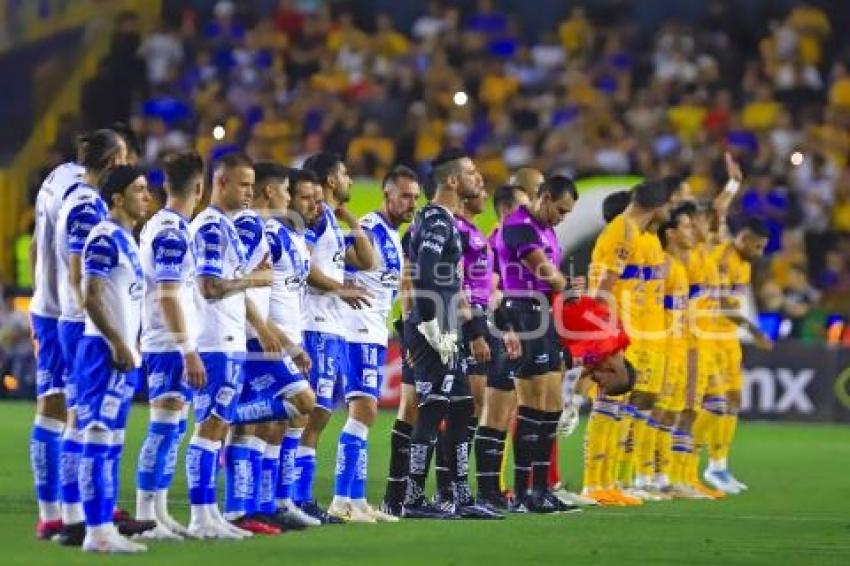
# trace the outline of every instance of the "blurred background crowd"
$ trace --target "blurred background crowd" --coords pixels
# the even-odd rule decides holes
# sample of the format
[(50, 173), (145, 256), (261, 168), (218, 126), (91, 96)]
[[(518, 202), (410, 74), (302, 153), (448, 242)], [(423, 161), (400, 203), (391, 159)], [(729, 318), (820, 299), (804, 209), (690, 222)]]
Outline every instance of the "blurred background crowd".
[(443, 144), (460, 145), (474, 155), (491, 190), (506, 181), (511, 171), (523, 165), (574, 176), (634, 174), (642, 176), (681, 175), (697, 198), (710, 199), (724, 183), (723, 151), (729, 150), (742, 162), (747, 179), (733, 208), (731, 223), (747, 215), (763, 218), (773, 231), (766, 260), (758, 268), (756, 295), (761, 311), (775, 318), (781, 335), (816, 341), (831, 340), (830, 317), (850, 315), (850, 47), (838, 25), (850, 12), (796, 2), (760, 3), (761, 13), (742, 21), (733, 2), (711, 0), (688, 18), (657, 16), (653, 26), (640, 25), (638, 1), (565, 2), (542, 27), (517, 16), (511, 1), (417, 2), (382, 14), (370, 2), (322, 2), (314, 0), (165, 1), (161, 25), (152, 33), (141, 33), (138, 18), (130, 12), (118, 16), (108, 56), (101, 61), (98, 73), (84, 85), (79, 113), (64, 118), (50, 160), (32, 180), (32, 199), (44, 173), (73, 154), (73, 136), (77, 131), (126, 121), (139, 134), (138, 159), (151, 170), (151, 185), (162, 184), (157, 165), (164, 152), (193, 147), (208, 159), (241, 146), (253, 157), (293, 164), (321, 148), (343, 154), (355, 175), (376, 178), (398, 161), (423, 171)]

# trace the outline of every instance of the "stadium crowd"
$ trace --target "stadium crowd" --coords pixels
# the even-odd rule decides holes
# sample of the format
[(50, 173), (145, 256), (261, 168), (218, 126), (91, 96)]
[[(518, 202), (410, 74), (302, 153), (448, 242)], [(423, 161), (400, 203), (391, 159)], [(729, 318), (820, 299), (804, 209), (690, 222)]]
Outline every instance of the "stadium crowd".
[(143, 36), (133, 13), (118, 17), (109, 54), (84, 89), (80, 115), (63, 119), (52, 155), (32, 181), (33, 197), (45, 174), (73, 152), (73, 132), (125, 121), (139, 133), (140, 163), (151, 169), (151, 185), (161, 184), (160, 157), (167, 151), (193, 148), (209, 159), (241, 146), (254, 158), (297, 164), (319, 148), (344, 154), (354, 176), (379, 177), (395, 162), (407, 163), (423, 173), (442, 145), (458, 145), (475, 155), (490, 191), (506, 181), (511, 170), (524, 166), (579, 177), (593, 174), (682, 175), (695, 195), (707, 199), (720, 190), (724, 177), (722, 154), (728, 148), (744, 166), (747, 181), (730, 219), (757, 216), (769, 224), (772, 235), (765, 259), (755, 274), (760, 309), (787, 321), (782, 334), (824, 341), (824, 320), (832, 313), (846, 314), (850, 289), (850, 80), (848, 49), (835, 36), (828, 13), (806, 3), (773, 18), (758, 32), (734, 33), (733, 16), (721, 1), (708, 6), (706, 21), (688, 24), (670, 20), (648, 38), (623, 15), (617, 18), (573, 7), (567, 18), (528, 38), (516, 16), (500, 10), (497, 2), (481, 0), (461, 11), (454, 3), (430, 1), (409, 29), (400, 29), (386, 13), (369, 18), (346, 5), (284, 0), (278, 2), (217, 2), (209, 13), (192, 9), (192, 2), (170, 2), (160, 28)]

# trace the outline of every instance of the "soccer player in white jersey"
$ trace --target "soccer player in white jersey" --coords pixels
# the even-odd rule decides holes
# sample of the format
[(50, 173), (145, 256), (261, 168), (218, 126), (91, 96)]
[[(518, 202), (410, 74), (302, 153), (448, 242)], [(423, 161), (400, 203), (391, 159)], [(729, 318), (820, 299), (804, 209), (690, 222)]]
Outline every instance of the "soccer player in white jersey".
[[(327, 425), (334, 405), (337, 388), (341, 387), (340, 377), (344, 375), (347, 355), (341, 322), (345, 301), (357, 309), (368, 304), (368, 294), (362, 287), (344, 284), (344, 265), (348, 264), (357, 269), (370, 270), (374, 265), (374, 251), (368, 237), (345, 205), (350, 198), (351, 180), (340, 157), (334, 154), (322, 152), (307, 159), (303, 167), (317, 176), (323, 190), (323, 202), (317, 218), (308, 232), (308, 242), (311, 248), (311, 265), (305, 302), (306, 321), (304, 340), (306, 349), (313, 362), (310, 380), (317, 397), (316, 407), (312, 412), (302, 435), (296, 457), (296, 481), (295, 500), (305, 512), (325, 522), (341, 522), (338, 518), (328, 515), (314, 500), (312, 490), (316, 464), (316, 448), (321, 433)], [(351, 228), (351, 245), (347, 245), (337, 218)]]
[(55, 273), (60, 313), (58, 325), (58, 342), (63, 352), (65, 394), (67, 410), (66, 428), (62, 442), (60, 481), (62, 488), (62, 533), (59, 540), (65, 545), (80, 546), (86, 533), (77, 476), (80, 454), (82, 450), (82, 435), (75, 425), (76, 383), (76, 371), (74, 360), (83, 331), (85, 319), (82, 302), (82, 266), (81, 256), (84, 244), (90, 232), (107, 214), (107, 207), (96, 188), (109, 167), (124, 163), (125, 147), (121, 138), (110, 130), (101, 130), (80, 138), (80, 162), (85, 168), (84, 176), (63, 187), (54, 195), (56, 211), (54, 239)]
[[(285, 327), (300, 329), (300, 321), (291, 319), (282, 325), (272, 323), (269, 318), (272, 288), (263, 287), (247, 290), (248, 295), (269, 327), (269, 331), (277, 336), (286, 351), (285, 355), (265, 353), (254, 328), (248, 327), (247, 357), (244, 368), (245, 381), (236, 411), (232, 435), (225, 453), (227, 484), (225, 516), (239, 527), (258, 534), (280, 534), (281, 530), (302, 529), (318, 522), (293, 506), (279, 513), (275, 499), (275, 488), (279, 478), (279, 460), (280, 448), (287, 421), (307, 416), (315, 405), (315, 396), (306, 378), (310, 369), (310, 359), (302, 348), (300, 332), (284, 332)], [(279, 283), (279, 270), (286, 267), (281, 256), (289, 251), (283, 251), (279, 232), (266, 233), (264, 216), (286, 216), (290, 198), (288, 169), (272, 162), (263, 162), (255, 165), (254, 197), (252, 207), (238, 213), (233, 219), (248, 255), (248, 270), (265, 259), (270, 260), (275, 270), (273, 286)], [(298, 276), (302, 286), (306, 278), (306, 270)]]
[(30, 307), (32, 333), (35, 345), (37, 372), (37, 395), (36, 414), (30, 442), (30, 454), (38, 506), (37, 538), (47, 540), (61, 532), (62, 522), (60, 512), (60, 455), (66, 416), (66, 401), (63, 388), (64, 360), (58, 337), (58, 318), (60, 314), (54, 245), (56, 217), (64, 188), (82, 180), (84, 168), (76, 163), (69, 162), (56, 167), (44, 181), (38, 191), (35, 207), (35, 228), (30, 249), (31, 264), (34, 268), (34, 291)]
[(241, 539), (252, 534), (232, 525), (224, 519), (216, 503), (216, 482), (218, 457), (222, 442), (234, 417), (236, 402), (243, 383), (242, 367), (246, 350), (246, 321), (254, 325), (266, 351), (280, 351), (281, 346), (274, 336), (268, 335), (264, 322), (259, 319), (256, 309), (245, 293), (246, 289), (271, 285), (272, 271), (265, 262), (246, 274), (247, 257), (231, 217), (250, 204), (253, 194), (254, 174), (252, 161), (242, 154), (230, 153), (221, 158), (215, 168), (210, 206), (199, 214), (189, 226), (196, 253), (197, 284), (203, 299), (199, 317), (201, 330), (198, 337), (197, 347), (206, 371), (206, 384), (195, 393), (193, 401), (196, 426), (186, 454), (186, 469), (191, 507), (190, 535), (200, 538), (218, 538)]
[(397, 522), (398, 518), (370, 506), (367, 501), (366, 488), (368, 465), (368, 433), (376, 418), (385, 362), (388, 337), (387, 323), (393, 302), (398, 292), (404, 266), (402, 246), (397, 227), (412, 220), (420, 190), (416, 173), (408, 167), (400, 165), (391, 170), (382, 182), (384, 201), (381, 208), (360, 219), (360, 226), (370, 239), (376, 255), (376, 266), (370, 270), (357, 270), (347, 266), (346, 275), (354, 284), (365, 288), (371, 295), (370, 304), (358, 310), (344, 306), (344, 324), (347, 331), (348, 364), (344, 380), (345, 397), (348, 405), (348, 418), (339, 437), (333, 501), (327, 512), (351, 522)]
[(180, 444), (186, 429), (186, 418), (193, 391), (205, 385), (206, 373), (196, 348), (197, 334), (198, 300), (195, 278), (195, 251), (189, 232), (190, 217), (202, 197), (204, 165), (200, 156), (194, 152), (168, 154), (164, 161), (166, 202), (164, 208), (153, 215), (142, 228), (140, 240), (141, 260), (145, 275), (146, 287), (143, 309), (141, 344), (144, 371), (148, 384), (150, 407), (149, 427), (138, 458), (136, 515), (138, 519), (156, 521), (156, 527), (144, 533), (143, 538), (179, 540), (189, 532), (171, 517), (167, 508), (168, 491), (173, 477)]
[[(272, 206), (272, 214), (265, 224), (271, 251), (270, 257), (274, 270), (274, 281), (272, 285), (269, 316), (271, 324), (285, 334), (293, 344), (303, 347), (304, 293), (310, 268), (310, 255), (305, 236), (308, 220), (316, 217), (318, 207), (317, 192), (318, 180), (312, 172), (292, 168), (288, 172), (289, 201), (288, 208), (284, 207), (285, 193), (269, 192), (269, 199)], [(267, 450), (264, 462), (264, 472), (272, 476), (269, 480), (274, 482), (276, 504), (282, 518), (290, 523), (312, 526), (321, 524), (319, 520), (304, 513), (293, 501), (293, 488), (295, 480), (295, 457), (300, 438), (307, 421), (307, 413), (299, 410), (300, 415), (289, 417), (279, 449), (279, 466), (276, 474), (271, 468), (276, 451), (273, 446)], [(272, 201), (276, 197), (284, 197), (277, 202)]]
[(141, 357), (136, 347), (140, 326), (145, 283), (138, 248), (131, 231), (144, 219), (151, 199), (143, 172), (135, 167), (124, 165), (111, 169), (100, 189), (104, 199), (109, 205), (109, 216), (95, 226), (87, 238), (83, 251), (85, 329), (76, 353), (78, 386), (77, 425), (83, 433), (83, 450), (79, 466), (79, 479), (87, 531), (81, 548), (87, 552), (130, 553), (145, 551), (145, 546), (130, 541), (119, 534), (111, 519), (118, 494), (120, 448), (122, 444), (131, 402), (139, 376)]

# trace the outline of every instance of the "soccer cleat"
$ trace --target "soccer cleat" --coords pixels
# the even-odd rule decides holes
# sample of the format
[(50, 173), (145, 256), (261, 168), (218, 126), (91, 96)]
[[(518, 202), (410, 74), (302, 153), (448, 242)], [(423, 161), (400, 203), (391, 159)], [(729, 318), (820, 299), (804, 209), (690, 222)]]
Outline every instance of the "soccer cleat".
[(383, 513), (394, 516), (398, 518), (402, 516), (403, 508), (402, 503), (398, 502), (392, 502), (385, 500), (380, 504), (379, 510)]
[(548, 501), (556, 508), (558, 513), (574, 513), (582, 511), (579, 506), (573, 504), (569, 504), (563, 501), (559, 498), (551, 491), (543, 492), (543, 497)]
[(731, 473), (727, 471), (727, 474), (731, 483), (739, 489), (739, 491), (745, 491), (749, 489), (747, 485), (735, 478)]
[(166, 527), (170, 532), (183, 538), (190, 538), (190, 536), (187, 528), (178, 522), (172, 517), (166, 513), (157, 513), (157, 523), (158, 523)]
[(625, 495), (643, 502), (655, 502), (664, 500), (661, 497), (651, 492), (646, 489), (634, 487), (630, 487), (622, 490)]
[(709, 496), (710, 497), (715, 500), (719, 500), (723, 499), (727, 497), (726, 493), (707, 486), (701, 483), (702, 482), (698, 482), (694, 484), (689, 484), (689, 486), (699, 492)]
[(117, 510), (113, 515), (113, 522), (118, 531), (122, 536), (129, 537), (140, 535), (149, 530), (154, 529), (157, 525), (155, 521), (149, 520), (139, 520), (135, 519), (122, 510)]
[(339, 518), (329, 514), (319, 506), (316, 500), (302, 502), (300, 505), (301, 510), (308, 515), (318, 520), (323, 524), (341, 524), (346, 522)]
[(193, 538), (200, 539), (242, 540), (244, 537), (234, 532), (221, 523), (212, 519), (206, 518), (203, 520), (191, 521), (188, 527), (188, 531)]
[(280, 528), (274, 525), (262, 521), (258, 518), (253, 516), (243, 516), (229, 523), (240, 529), (254, 534), (265, 535), (278, 535), (282, 532)]
[(327, 514), (337, 518), (344, 522), (350, 522), (351, 512), (350, 504), (337, 501), (338, 500), (333, 500), (327, 510)]
[(501, 520), (505, 519), (505, 515), (499, 512), (495, 511), (484, 505), (479, 505), (471, 501), (470, 502), (456, 506), (455, 512), (457, 516), (463, 519), (482, 520)]
[(286, 500), (281, 505), (278, 513), (288, 521), (293, 524), (299, 524), (305, 527), (321, 526), (321, 521), (307, 514), (290, 500)]
[(292, 520), (289, 517), (278, 511), (274, 515), (262, 514), (254, 515), (254, 518), (264, 523), (275, 526), (283, 533), (289, 531), (298, 531), (305, 530), (307, 527), (303, 523)]
[(694, 500), (713, 500), (714, 498), (710, 495), (703, 492), (687, 484), (672, 485), (669, 493), (676, 498)]
[(399, 517), (392, 514), (386, 512), (379, 508), (376, 508), (370, 505), (369, 507), (369, 511), (377, 522), (390, 523), (396, 523), (400, 521)]
[(439, 519), (444, 520), (458, 518), (452, 513), (448, 513), (443, 509), (429, 502), (424, 498), (417, 502), (403, 505), (402, 513), (402, 517), (408, 519)]
[(224, 517), (217, 505), (211, 505), (208, 510), (210, 519), (217, 524), (219, 528), (232, 534), (234, 537), (242, 539), (252, 537), (253, 533), (247, 530), (240, 528), (233, 524)]
[(704, 480), (712, 487), (727, 494), (736, 495), (742, 491), (732, 482), (727, 470), (715, 471), (706, 469), (703, 475)]
[(164, 524), (158, 523), (154, 528), (133, 536), (133, 540), (149, 540), (166, 541), (179, 542), (183, 540), (183, 537), (171, 531)]
[(599, 503), (594, 499), (584, 496), (580, 494), (571, 492), (564, 489), (554, 491), (554, 495), (557, 497), (563, 502), (567, 504), (582, 506), (595, 506)]
[(639, 498), (632, 496), (625, 492), (615, 488), (616, 489), (606, 490), (611, 498), (618, 502), (619, 505), (630, 506), (638, 506), (643, 504), (643, 500)]
[(78, 547), (82, 546), (86, 533), (85, 522), (71, 524), (64, 525), (62, 530), (57, 539), (60, 545)]
[(86, 535), (81, 546), (84, 552), (101, 553), (113, 553), (126, 554), (146, 552), (148, 548), (144, 545), (135, 543), (126, 539), (116, 531), (113, 533), (100, 533), (96, 535), (92, 533)]
[(547, 499), (544, 493), (536, 492), (530, 492), (523, 496), (518, 498), (518, 501), (521, 501), (529, 513), (544, 514), (549, 514), (557, 512), (558, 510), (552, 502)]
[(488, 495), (479, 495), (476, 502), (480, 505), (483, 505), (497, 512), (503, 513), (508, 511), (510, 507), (510, 503), (502, 494), (496, 493)]
[(38, 520), (36, 527), (36, 537), (40, 540), (51, 540), (62, 532), (63, 528), (62, 520), (58, 520), (44, 521)]

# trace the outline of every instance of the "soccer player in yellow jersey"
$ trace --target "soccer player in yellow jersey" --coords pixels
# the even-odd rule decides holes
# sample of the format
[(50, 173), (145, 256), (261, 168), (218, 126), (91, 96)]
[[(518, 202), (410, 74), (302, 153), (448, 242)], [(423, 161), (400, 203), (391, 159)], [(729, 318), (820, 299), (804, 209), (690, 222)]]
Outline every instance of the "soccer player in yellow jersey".
[(720, 404), (724, 414), (710, 439), (709, 450), (710, 462), (703, 478), (714, 487), (728, 493), (738, 493), (748, 488), (728, 471), (727, 458), (734, 435), (741, 403), (742, 375), (742, 352), (737, 330), (742, 327), (751, 335), (757, 348), (772, 349), (772, 342), (757, 326), (746, 318), (742, 312), (742, 306), (751, 281), (751, 263), (762, 256), (769, 237), (769, 231), (763, 223), (756, 219), (748, 219), (738, 231), (732, 240), (721, 243), (712, 250), (711, 259), (717, 264), (720, 284), (719, 297), (721, 310), (715, 326), (716, 340), (719, 356), (721, 386), (725, 403)]
[(693, 452), (692, 428), (696, 415), (696, 397), (702, 397), (698, 383), (696, 365), (690, 358), (690, 350), (695, 344), (694, 336), (689, 327), (689, 295), (692, 288), (698, 289), (703, 276), (698, 254), (693, 251), (695, 240), (693, 220), (697, 206), (689, 202), (676, 207), (671, 213), (669, 221), (661, 226), (658, 234), (667, 255), (664, 304), (665, 310), (665, 325), (668, 338), (664, 387), (656, 407), (660, 424), (657, 439), (657, 486), (677, 497), (702, 500), (711, 496), (702, 493), (688, 483), (686, 472), (690, 457)]
[[(641, 182), (632, 191), (630, 203), (622, 213), (611, 220), (598, 237), (593, 250), (590, 269), (590, 296), (610, 302), (630, 338), (640, 340), (643, 310), (640, 303), (643, 280), (643, 267), (639, 265), (639, 238), (653, 224), (665, 221), (667, 217), (668, 188), (663, 182)], [(640, 500), (626, 495), (616, 489), (614, 483), (615, 456), (619, 434), (618, 420), (620, 416), (622, 401), (599, 394), (594, 400), (586, 436), (584, 494), (604, 504), (639, 504)], [(637, 357), (639, 364), (632, 362), (638, 372), (647, 370), (639, 365), (643, 360)]]

